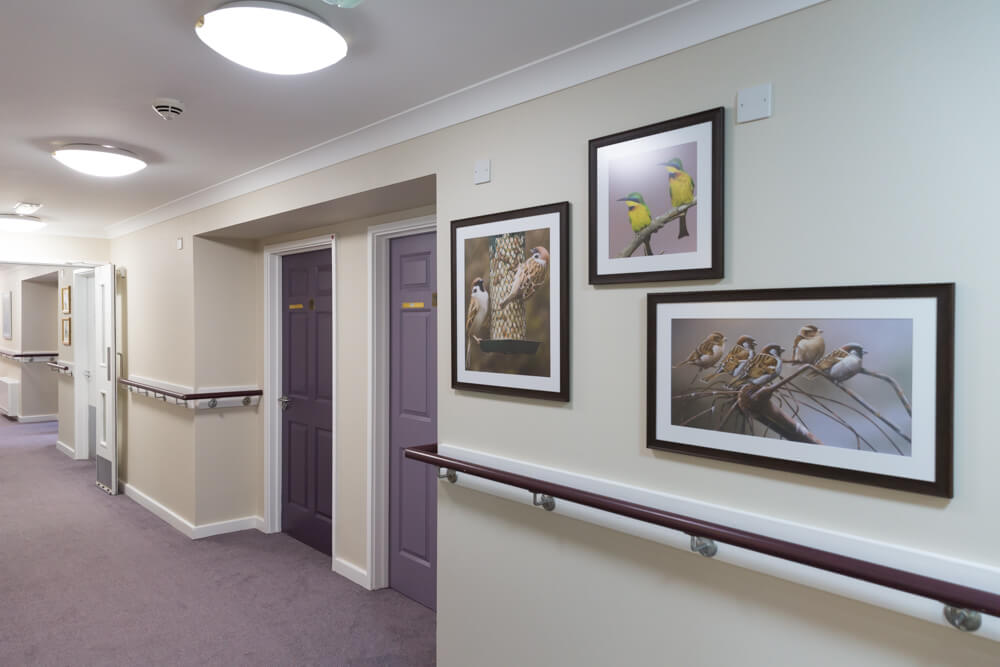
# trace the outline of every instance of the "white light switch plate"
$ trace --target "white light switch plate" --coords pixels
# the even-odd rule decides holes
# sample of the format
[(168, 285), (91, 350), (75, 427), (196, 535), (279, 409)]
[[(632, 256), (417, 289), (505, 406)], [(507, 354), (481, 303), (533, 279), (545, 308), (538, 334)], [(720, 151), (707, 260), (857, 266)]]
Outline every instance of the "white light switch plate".
[(743, 123), (770, 117), (772, 113), (772, 84), (768, 83), (739, 90), (737, 97), (737, 123)]
[(176, 249), (178, 250), (182, 250), (183, 248), (183, 238), (179, 236), (176, 240)]
[(488, 158), (483, 160), (477, 160), (474, 165), (474, 176), (473, 180), (474, 184), (488, 183), (491, 179), (491, 162)]

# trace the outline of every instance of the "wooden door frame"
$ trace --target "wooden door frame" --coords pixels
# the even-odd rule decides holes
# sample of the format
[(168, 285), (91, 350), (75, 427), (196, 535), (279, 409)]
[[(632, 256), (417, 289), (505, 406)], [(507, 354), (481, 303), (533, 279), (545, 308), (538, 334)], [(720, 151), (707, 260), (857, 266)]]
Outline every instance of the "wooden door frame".
[(388, 455), (389, 445), (388, 421), (389, 417), (390, 350), (389, 313), (390, 287), (389, 272), (390, 264), (389, 247), (392, 239), (438, 231), (436, 214), (371, 227), (368, 231), (368, 256), (369, 260), (368, 291), (368, 389), (366, 490), (367, 494), (367, 572), (357, 572), (356, 582), (371, 590), (386, 588), (389, 584), (389, 459)]
[(277, 399), (281, 396), (283, 371), (282, 308), (282, 257), (329, 248), (331, 255), (332, 294), (332, 412), (331, 435), (332, 458), (331, 507), (331, 548), (336, 572), (336, 527), (337, 523), (336, 500), (337, 422), (337, 310), (336, 246), (334, 234), (264, 246), (265, 274), (265, 294), (264, 329), (266, 365), (262, 401), (265, 419), (265, 436), (264, 479), (265, 483), (264, 508), (264, 533), (276, 533), (281, 531), (281, 512), (282, 428), (281, 411)]

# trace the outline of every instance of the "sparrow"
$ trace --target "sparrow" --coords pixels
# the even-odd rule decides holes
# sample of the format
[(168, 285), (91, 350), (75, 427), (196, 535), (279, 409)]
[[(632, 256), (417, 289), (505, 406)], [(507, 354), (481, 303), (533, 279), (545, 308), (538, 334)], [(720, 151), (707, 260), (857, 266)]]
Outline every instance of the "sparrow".
[(793, 360), (808, 364), (811, 364), (822, 358), (825, 351), (825, 342), (822, 336), (822, 330), (814, 325), (809, 324), (801, 327), (798, 334), (795, 338), (793, 344)]
[(862, 368), (862, 358), (865, 352), (861, 345), (856, 343), (849, 343), (834, 350), (815, 364), (816, 368), (825, 373), (836, 382), (842, 382), (856, 375)]
[[(632, 229), (637, 234), (650, 225), (652, 218), (650, 211), (644, 200), (643, 196), (639, 192), (634, 192), (618, 200), (626, 203), (629, 220)], [(653, 254), (650, 241), (647, 237), (643, 242), (647, 257)]]
[(717, 376), (723, 374), (727, 374), (735, 378), (741, 374), (747, 363), (754, 355), (756, 351), (756, 340), (750, 336), (744, 335), (739, 338), (734, 346), (730, 349), (717, 368), (715, 372), (703, 378), (703, 382), (707, 382)]
[(523, 301), (531, 298), (537, 287), (543, 285), (548, 275), (548, 267), (549, 253), (544, 247), (538, 246), (530, 249), (530, 255), (517, 269), (511, 290), (499, 303), (497, 308), (502, 309), (515, 298), (519, 298)]
[(780, 375), (782, 368), (781, 354), (785, 351), (779, 344), (769, 344), (763, 350), (752, 357), (736, 380), (729, 385), (732, 390), (750, 384), (757, 386), (762, 386), (772, 381)]
[[(678, 158), (673, 158), (667, 162), (658, 164), (667, 168), (668, 174), (668, 198), (673, 208), (686, 204), (691, 204), (694, 200), (695, 185), (690, 175), (684, 171), (682, 161)], [(678, 239), (689, 236), (686, 220), (686, 212), (679, 217)]]
[(468, 307), (465, 327), (467, 343), (466, 362), (466, 368), (470, 366), (471, 346), (474, 339), (479, 342), (489, 315), (489, 295), (485, 288), (483, 278), (477, 277), (472, 281), (470, 299)]
[(674, 367), (675, 368), (687, 365), (696, 365), (699, 369), (698, 373), (705, 369), (709, 368), (718, 363), (722, 355), (723, 348), (726, 338), (721, 332), (713, 332), (699, 344), (687, 359)]

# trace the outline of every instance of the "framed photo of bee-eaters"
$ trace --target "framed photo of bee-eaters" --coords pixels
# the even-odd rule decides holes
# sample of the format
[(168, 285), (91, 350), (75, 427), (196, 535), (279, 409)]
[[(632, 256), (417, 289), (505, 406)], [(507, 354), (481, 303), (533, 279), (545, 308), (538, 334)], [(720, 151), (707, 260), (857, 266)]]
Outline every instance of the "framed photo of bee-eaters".
[(589, 144), (589, 232), (589, 282), (595, 284), (710, 279), (723, 278), (723, 201), (724, 109), (721, 107), (591, 140)]
[(654, 294), (648, 295), (647, 447), (655, 449), (945, 497), (953, 496), (953, 420), (954, 284), (929, 284), (862, 287), (844, 287)]
[(553, 204), (451, 221), (451, 271), (453, 324), (451, 337), (452, 388), (561, 401), (569, 401), (569, 202)]

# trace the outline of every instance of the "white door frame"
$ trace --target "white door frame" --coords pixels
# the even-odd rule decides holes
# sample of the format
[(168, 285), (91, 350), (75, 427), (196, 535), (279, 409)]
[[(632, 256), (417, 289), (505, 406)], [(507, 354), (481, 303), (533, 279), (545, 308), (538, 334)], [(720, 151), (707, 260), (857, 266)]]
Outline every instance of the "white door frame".
[(77, 324), (73, 333), (74, 369), (74, 459), (85, 460), (89, 458), (89, 419), (90, 389), (95, 380), (93, 376), (88, 377), (87, 373), (91, 373), (92, 359), (94, 354), (92, 337), (93, 333), (88, 325), (91, 320), (90, 313), (94, 307), (92, 290), (87, 289), (88, 280), (93, 280), (94, 269), (77, 269), (73, 272), (72, 293), (72, 306)]
[(388, 502), (389, 446), (388, 422), (389, 418), (389, 307), (390, 287), (389, 272), (390, 264), (389, 247), (392, 239), (437, 231), (437, 220), (435, 214), (371, 227), (368, 231), (368, 253), (369, 261), (368, 284), (368, 367), (367, 464), (367, 576), (361, 584), (372, 590), (389, 587), (389, 506)]
[(264, 532), (271, 533), (281, 532), (281, 473), (282, 431), (281, 410), (277, 400), (282, 390), (282, 257), (327, 248), (331, 251), (332, 287), (332, 407), (331, 442), (332, 448), (332, 490), (331, 507), (332, 553), (336, 554), (335, 546), (337, 514), (336, 510), (337, 412), (337, 285), (335, 236), (329, 235), (265, 246), (265, 304), (264, 319), (266, 359), (265, 379), (261, 404), (265, 414), (265, 503)]

